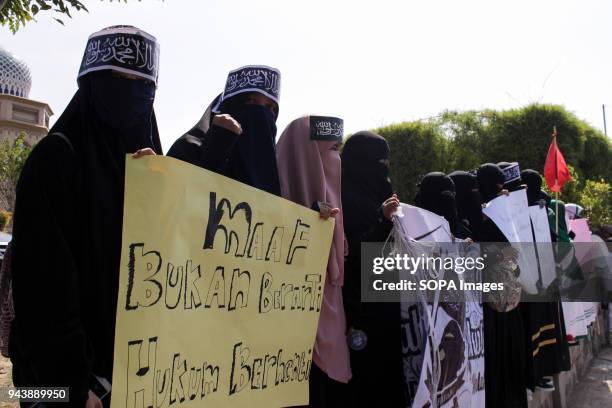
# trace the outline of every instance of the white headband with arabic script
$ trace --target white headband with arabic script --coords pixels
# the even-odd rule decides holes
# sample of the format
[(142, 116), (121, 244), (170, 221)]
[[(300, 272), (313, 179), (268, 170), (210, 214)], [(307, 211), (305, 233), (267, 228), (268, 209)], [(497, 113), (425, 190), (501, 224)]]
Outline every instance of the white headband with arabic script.
[[(152, 81), (157, 85), (158, 81), (159, 59), (159, 44), (155, 37), (142, 30), (132, 26), (112, 26), (90, 35), (79, 71), (78, 78), (92, 72), (104, 70), (111, 70), (137, 76)], [(104, 44), (105, 48), (100, 48), (100, 43), (95, 44), (95, 40), (102, 40), (107, 36), (107, 41), (113, 37), (117, 38), (121, 35), (126, 35), (114, 44)]]
[[(225, 100), (242, 93), (253, 92), (259, 93), (269, 98), (279, 105), (281, 75), (279, 70), (265, 65), (248, 65), (233, 70), (228, 73), (226, 84), (222, 96), (217, 104), (213, 109), (213, 112), (218, 113), (220, 106)], [(230, 85), (232, 76), (239, 73), (248, 71), (249, 70), (259, 70), (273, 74), (274, 77), (271, 84), (266, 83), (265, 80), (270, 78), (258, 76), (252, 79), (245, 84), (232, 87)]]

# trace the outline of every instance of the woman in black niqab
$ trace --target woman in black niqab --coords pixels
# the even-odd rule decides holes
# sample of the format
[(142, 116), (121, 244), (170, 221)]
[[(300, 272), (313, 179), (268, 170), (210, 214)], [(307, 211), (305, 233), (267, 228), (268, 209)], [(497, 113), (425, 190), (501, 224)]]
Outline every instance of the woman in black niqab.
[(376, 406), (394, 408), (405, 407), (403, 392), (403, 374), (401, 341), (400, 308), (398, 303), (361, 303), (361, 242), (385, 242), (393, 226), (391, 221), (384, 216), (382, 206), (393, 194), (392, 186), (389, 178), (389, 148), (385, 139), (373, 132), (365, 131), (354, 134), (345, 144), (341, 155), (342, 165), (342, 204), (344, 215), (344, 226), (349, 248), (345, 263), (345, 283), (343, 289), (344, 303), (347, 316), (347, 324), (350, 328), (348, 339), (351, 353), (351, 365), (353, 376), (349, 384), (348, 401), (346, 406)]
[[(505, 312), (498, 312), (486, 303), (483, 309), (485, 355), (485, 395), (487, 407), (506, 408), (527, 408), (526, 388), (527, 384), (525, 362), (525, 347), (526, 335), (519, 307)], [(503, 171), (496, 164), (488, 163), (479, 167), (477, 171), (478, 187), (484, 202), (488, 202), (496, 198), (502, 191), (505, 179)], [(480, 239), (485, 243), (504, 243), (508, 242), (505, 236), (493, 222), (488, 218), (483, 221), (480, 233)]]
[[(268, 89), (262, 90), (253, 85), (253, 88), (243, 89), (240, 93), (227, 96), (227, 89), (211, 103), (198, 123), (188, 132), (177, 140), (169, 150), (168, 155), (226, 176), (261, 190), (280, 196), (280, 184), (276, 161), (275, 140), (277, 131), (276, 122), (278, 111), (278, 92)], [(214, 116), (228, 114), (241, 125), (242, 133), (238, 134), (214, 123)], [(258, 70), (247, 67), (237, 70), (239, 74), (248, 75)], [(275, 70), (264, 67), (258, 67), (262, 70), (268, 70), (267, 75), (280, 74)], [(259, 103), (261, 99), (266, 102)]]
[[(482, 198), (483, 203), (487, 203), (498, 197), (502, 192), (505, 180), (503, 171), (495, 164), (488, 163), (480, 166), (477, 171), (478, 189)], [(490, 219), (485, 219), (481, 224), (480, 237), (482, 242), (508, 242), (505, 236), (499, 229)]]
[[(156, 83), (149, 79), (133, 79), (117, 73), (107, 64), (89, 72), (81, 70), (78, 90), (64, 112), (50, 131), (34, 148), (26, 162), (18, 182), (13, 231), (13, 257), (12, 266), (15, 312), (10, 341), (10, 351), (13, 364), (13, 380), (17, 386), (70, 386), (70, 406), (84, 407), (94, 373), (110, 381), (112, 377), (114, 334), (121, 248), (124, 181), (126, 155), (146, 147), (162, 154), (153, 107)], [(157, 49), (155, 39), (135, 28), (121, 27), (119, 35), (112, 27), (94, 35), (111, 36), (115, 35), (133, 36)]]
[(481, 165), (477, 171), (478, 188), (484, 203), (489, 202), (498, 196), (502, 191), (505, 180), (504, 174), (500, 167), (492, 163), (488, 163)]
[(432, 212), (445, 218), (449, 224), (453, 236), (462, 239), (467, 239), (471, 234), (465, 225), (462, 224), (459, 218), (455, 197), (455, 186), (453, 180), (448, 176), (440, 172), (431, 172), (424, 176), (419, 185), (419, 190), (415, 198), (415, 205), (419, 207)]
[(532, 206), (538, 204), (541, 199), (546, 201), (547, 197), (541, 189), (542, 185), (542, 179), (540, 175), (536, 170), (528, 169), (521, 172), (521, 182), (527, 185), (527, 191), (528, 205)]
[(367, 131), (363, 131), (355, 134), (347, 140), (342, 151), (342, 198), (345, 223), (345, 232), (348, 239), (356, 242), (361, 240), (362, 236), (384, 221), (381, 211), (381, 206), (384, 201), (393, 195), (393, 191), (389, 175), (389, 148), (385, 139), (375, 133)]
[(470, 238), (477, 242), (481, 240), (479, 235), (483, 220), (482, 215), (482, 199), (478, 187), (478, 183), (476, 175), (465, 171), (454, 171), (448, 175), (453, 180), (455, 187), (455, 198), (458, 215), (462, 223), (470, 230), (471, 234)]

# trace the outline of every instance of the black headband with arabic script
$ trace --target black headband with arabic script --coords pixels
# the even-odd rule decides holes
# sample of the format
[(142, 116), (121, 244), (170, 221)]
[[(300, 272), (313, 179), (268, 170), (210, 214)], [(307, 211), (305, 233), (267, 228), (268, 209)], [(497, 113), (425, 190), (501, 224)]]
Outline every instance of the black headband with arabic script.
[(79, 71), (78, 78), (92, 72), (104, 70), (111, 70), (132, 75), (153, 81), (157, 86), (159, 65), (159, 45), (155, 37), (133, 26), (112, 26), (95, 33), (89, 37)]
[(233, 96), (243, 93), (250, 92), (256, 92), (264, 95), (275, 102), (279, 106), (281, 79), (280, 71), (274, 68), (262, 65), (248, 65), (231, 71), (228, 75), (222, 97), (213, 111), (218, 112), (219, 106), (225, 101)]
[(521, 179), (519, 163), (518, 162), (514, 162), (509, 166), (503, 169), (502, 170), (504, 174), (505, 184), (508, 184), (516, 181)]
[(310, 140), (328, 141), (341, 142), (343, 137), (344, 127), (343, 119), (335, 117), (319, 116), (310, 116)]

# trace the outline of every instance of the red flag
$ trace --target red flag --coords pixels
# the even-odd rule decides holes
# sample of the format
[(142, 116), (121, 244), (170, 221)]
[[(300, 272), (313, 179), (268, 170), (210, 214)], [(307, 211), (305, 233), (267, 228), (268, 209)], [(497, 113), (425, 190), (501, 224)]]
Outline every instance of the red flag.
[(554, 192), (559, 192), (562, 186), (567, 182), (571, 180), (571, 176), (564, 158), (558, 147), (556, 137), (557, 135), (556, 128), (554, 128), (553, 135), (547, 156), (544, 168), (544, 175), (550, 190)]

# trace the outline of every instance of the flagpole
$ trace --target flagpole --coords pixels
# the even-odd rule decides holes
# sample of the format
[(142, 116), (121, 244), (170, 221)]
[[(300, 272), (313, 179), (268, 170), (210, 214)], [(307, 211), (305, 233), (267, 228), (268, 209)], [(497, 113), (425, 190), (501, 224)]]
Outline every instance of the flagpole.
[(603, 115), (604, 131), (606, 137), (608, 136), (607, 131), (606, 117), (605, 104), (602, 104)]
[(558, 174), (558, 170), (557, 166), (558, 162), (557, 155), (558, 155), (557, 140), (557, 136), (556, 126), (553, 127), (553, 141), (555, 144), (555, 202), (556, 207), (555, 212), (556, 218), (555, 227), (557, 238), (559, 234), (559, 201)]
[(558, 199), (559, 192), (558, 185), (558, 181), (559, 180), (555, 179), (555, 203), (556, 207), (555, 211), (556, 219), (555, 225), (556, 232), (557, 238), (559, 234), (559, 197)]

